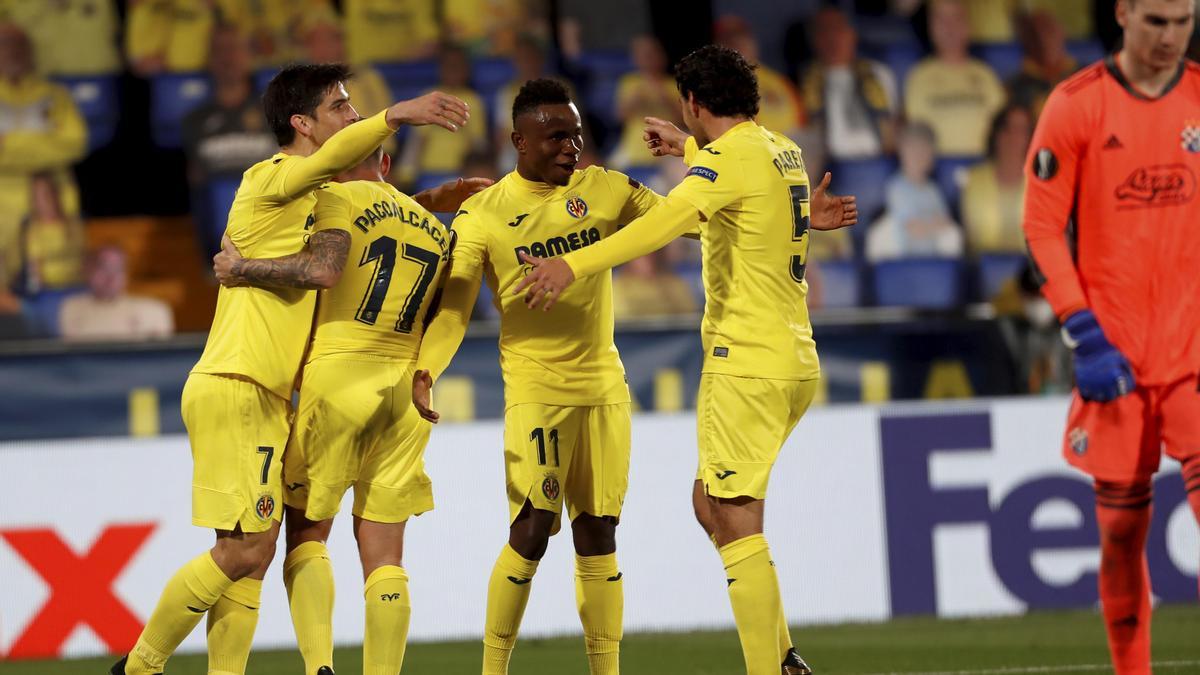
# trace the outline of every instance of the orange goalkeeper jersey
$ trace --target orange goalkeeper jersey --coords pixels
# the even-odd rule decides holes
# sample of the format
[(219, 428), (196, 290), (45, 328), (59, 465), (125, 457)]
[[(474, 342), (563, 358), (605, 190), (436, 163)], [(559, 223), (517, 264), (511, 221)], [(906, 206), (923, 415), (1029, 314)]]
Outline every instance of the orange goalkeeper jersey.
[(1140, 385), (1166, 384), (1200, 370), (1200, 201), (1197, 197), (1197, 177), (1200, 173), (1200, 65), (1185, 60), (1161, 96), (1149, 98), (1126, 79), (1112, 55), (1059, 84), (1046, 102), (1029, 150), (1024, 221), (1025, 234), (1036, 265), (1045, 279), (1043, 293), (1061, 319), (1084, 307), (1092, 309), (1108, 338), (1130, 361)]

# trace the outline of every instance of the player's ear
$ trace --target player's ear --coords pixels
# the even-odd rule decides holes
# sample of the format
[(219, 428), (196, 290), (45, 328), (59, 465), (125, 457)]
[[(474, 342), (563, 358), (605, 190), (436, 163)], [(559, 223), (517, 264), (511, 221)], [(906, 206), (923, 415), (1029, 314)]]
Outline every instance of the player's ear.
[(1117, 22), (1123, 29), (1127, 27), (1128, 19), (1128, 5), (1127, 0), (1117, 0), (1115, 7), (1115, 14)]
[(511, 141), (518, 154), (524, 154), (526, 147), (526, 141), (523, 135), (514, 130), (511, 134)]
[(392, 159), (388, 153), (384, 152), (382, 155), (380, 165), (380, 173), (385, 179), (390, 173), (392, 163)]
[(312, 130), (310, 123), (306, 115), (298, 114), (293, 114), (289, 120), (292, 127), (297, 133), (303, 136), (311, 136)]

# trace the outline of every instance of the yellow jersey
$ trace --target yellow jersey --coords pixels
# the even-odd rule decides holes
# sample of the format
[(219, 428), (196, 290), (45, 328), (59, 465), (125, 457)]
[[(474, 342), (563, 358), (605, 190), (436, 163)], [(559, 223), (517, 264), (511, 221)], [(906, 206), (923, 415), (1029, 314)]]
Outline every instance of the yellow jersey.
[[(304, 246), (314, 224), (315, 189), (335, 175), (359, 163), (392, 134), (382, 112), (339, 131), (316, 152), (306, 157), (280, 153), (249, 168), (244, 174), (229, 215), (226, 233), (243, 256), (249, 258), (272, 258), (294, 254)], [(204, 351), (192, 373), (240, 375), (289, 400), (311, 331), (315, 294), (301, 288), (221, 287), (215, 315)]]
[(449, 230), (436, 217), (388, 183), (377, 181), (354, 181), (346, 183), (329, 183), (317, 189), (313, 232), (336, 229), (350, 233), (349, 255), (344, 273), (335, 287), (319, 291), (310, 359), (341, 354), (369, 354), (403, 360), (417, 357), (426, 319), (451, 249)]
[(564, 259), (581, 281), (599, 271), (658, 248), (693, 226), (699, 211), (706, 304), (701, 329), (705, 358), (703, 372), (758, 378), (804, 380), (819, 378), (819, 364), (806, 302), (808, 285), (804, 278), (809, 240), (810, 186), (799, 147), (783, 135), (747, 121), (735, 126), (703, 148), (697, 149), (695, 141), (689, 137), (684, 158), (691, 168), (684, 180), (669, 193), (663, 205), (601, 245), (569, 253)]
[(527, 309), (522, 296), (514, 295), (513, 288), (530, 268), (518, 259), (519, 251), (542, 257), (552, 257), (596, 244), (659, 203), (662, 197), (623, 174), (596, 166), (576, 171), (566, 187), (528, 181), (514, 171), (490, 187), (464, 202), (453, 223), (457, 238), (443, 304), (427, 330), (417, 368), (430, 370), (435, 378), (446, 368), (460, 341), (482, 277), (486, 280), (501, 318), (499, 345), (506, 407), (526, 403), (578, 406), (605, 405), (630, 401), (622, 364), (613, 340), (614, 325), (611, 274), (607, 271), (579, 281), (561, 295), (552, 313)]

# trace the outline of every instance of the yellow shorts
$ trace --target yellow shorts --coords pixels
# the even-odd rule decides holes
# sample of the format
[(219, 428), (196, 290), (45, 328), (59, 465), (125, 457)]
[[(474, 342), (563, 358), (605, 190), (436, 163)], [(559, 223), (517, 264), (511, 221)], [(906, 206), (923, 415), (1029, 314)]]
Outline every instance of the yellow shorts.
[(357, 356), (353, 359), (327, 357), (314, 360), (305, 365), (298, 413), (284, 462), (285, 503), (290, 507), (304, 510), (307, 518), (316, 522), (336, 516), (346, 490), (354, 487), (353, 515), (376, 522), (395, 523), (434, 509), (431, 482), (424, 470), (423, 454), (430, 435), (430, 424), (421, 418), (411, 402), (412, 361)]
[(511, 406), (505, 412), (505, 452), (507, 487), (511, 524), (528, 499), (534, 508), (557, 513), (552, 533), (560, 529), (562, 505), (565, 497), (570, 521), (583, 512), (594, 516), (619, 518), (627, 489), (630, 454), (630, 404), (624, 403), (596, 406), (567, 407), (531, 403)]
[(726, 498), (748, 496), (758, 499), (765, 499), (771, 469), (783, 444), (812, 401), (819, 380), (783, 380), (739, 377), (705, 372), (701, 377), (697, 402), (697, 433), (699, 448), (698, 480), (703, 481), (707, 495)]
[(193, 373), (188, 377), (182, 393), (181, 410), (193, 454), (192, 508), (194, 525), (213, 529), (233, 531), (240, 525), (243, 532), (263, 532), (281, 518), (281, 464), (289, 433), (291, 404), (251, 380), (230, 376)]

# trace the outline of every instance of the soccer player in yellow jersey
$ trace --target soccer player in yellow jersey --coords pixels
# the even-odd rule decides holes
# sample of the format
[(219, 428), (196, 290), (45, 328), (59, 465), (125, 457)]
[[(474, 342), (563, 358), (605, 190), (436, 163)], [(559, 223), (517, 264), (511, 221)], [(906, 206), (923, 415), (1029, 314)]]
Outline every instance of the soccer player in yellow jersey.
[(295, 255), (273, 259), (241, 259), (236, 249), (226, 251), (233, 259), (222, 283), (319, 290), (314, 331), (302, 377), (299, 409), (283, 465), (288, 553), (283, 568), (299, 645), (309, 675), (332, 669), (333, 579), (326, 542), (345, 490), (354, 487), (354, 527), (365, 579), (366, 620), (364, 675), (396, 675), (402, 666), (410, 612), (406, 573), (401, 564), (406, 519), (434, 508), (430, 481), (423, 468), (423, 453), (431, 427), (411, 404), (412, 371), (428, 314), (453, 243), (450, 231), (418, 203), (385, 182), (391, 159), (380, 149), (361, 164), (316, 191), (313, 232), (306, 247)]
[(518, 156), (516, 171), (464, 202), (454, 221), (457, 241), (441, 305), (426, 330), (413, 385), (414, 403), (427, 419), (436, 422), (439, 416), (430, 409), (430, 388), (445, 369), (461, 342), (482, 278), (490, 286), (501, 315), (500, 356), (505, 385), (504, 449), (510, 521), (509, 540), (497, 559), (489, 582), (482, 672), (486, 675), (506, 674), (534, 575), (552, 534), (558, 531), (564, 500), (567, 505), (576, 554), (576, 596), (592, 675), (618, 674), (623, 605), (622, 575), (617, 566), (615, 533), (627, 486), (630, 446), (630, 395), (613, 337), (611, 276), (607, 271), (590, 277), (562, 298), (562, 311), (548, 316), (530, 314), (510, 292), (528, 268), (519, 258), (523, 251), (546, 255), (591, 247), (657, 204), (662, 198), (625, 175), (598, 167), (575, 170), (583, 144), (580, 116), (564, 85), (549, 79), (527, 81), (514, 100), (512, 140)]
[[(280, 465), (289, 432), (290, 398), (311, 327), (314, 295), (304, 289), (265, 289), (249, 287), (222, 288), (206, 349), (186, 382), (180, 404), (193, 454), (193, 525), (216, 530), (216, 545), (181, 568), (169, 581), (133, 650), (110, 670), (113, 674), (142, 675), (162, 672), (167, 658), (207, 613), (210, 673), (243, 673), (257, 620), (261, 581), (274, 552), (279, 527), (281, 490)], [(242, 251), (255, 256), (280, 256), (298, 251), (312, 226), (313, 190), (333, 176), (363, 160), (402, 124), (437, 124), (453, 131), (466, 122), (469, 112), (460, 100), (438, 93), (395, 104), (377, 115), (351, 126), (357, 116), (342, 85), (350, 73), (344, 65), (322, 64), (286, 67), (268, 85), (263, 101), (265, 116), (281, 147), (280, 153), (246, 170), (231, 209), (226, 235)]]
[(726, 570), (729, 593), (749, 675), (800, 674), (811, 672), (793, 649), (782, 609), (776, 573), (763, 532), (763, 513), (770, 471), (781, 447), (812, 400), (820, 373), (806, 303), (805, 269), (810, 228), (831, 229), (852, 224), (857, 218), (855, 199), (825, 194), (829, 174), (812, 195), (799, 148), (785, 137), (755, 124), (758, 96), (754, 70), (741, 56), (725, 47), (707, 46), (682, 59), (675, 72), (690, 137), (666, 122), (651, 119), (646, 136), (656, 154), (682, 154), (690, 167), (687, 177), (656, 208), (605, 241), (552, 259), (522, 256), (534, 268), (516, 288), (531, 306), (548, 307), (573, 293), (572, 281), (587, 282), (594, 274), (659, 248), (699, 221), (704, 255), (702, 268), (707, 303), (701, 329), (705, 358), (697, 401), (699, 464), (693, 497), (697, 518), (718, 548)]

